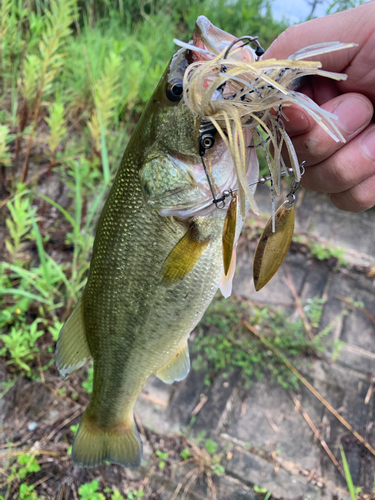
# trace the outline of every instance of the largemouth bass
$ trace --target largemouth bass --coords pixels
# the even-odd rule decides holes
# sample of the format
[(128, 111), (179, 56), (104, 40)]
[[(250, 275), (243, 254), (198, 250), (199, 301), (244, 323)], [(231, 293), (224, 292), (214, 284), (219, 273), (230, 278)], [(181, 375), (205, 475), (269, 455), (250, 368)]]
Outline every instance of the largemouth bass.
[[(291, 88), (292, 79), (312, 74), (345, 80), (345, 75), (321, 71), (319, 62), (306, 62), (299, 59), (354, 46), (335, 42), (307, 47), (283, 61), (259, 61), (259, 47), (254, 51), (242, 40), (255, 41), (250, 37), (236, 38), (213, 26), (207, 18), (200, 16), (197, 21), (191, 43), (178, 42), (182, 47), (173, 57), (139, 121), (125, 152), (114, 183), (98, 223), (88, 281), (81, 300), (62, 329), (57, 344), (56, 363), (61, 374), (65, 377), (82, 366), (92, 356), (94, 361), (94, 380), (92, 397), (84, 414), (73, 445), (72, 456), (77, 466), (92, 467), (107, 461), (129, 467), (139, 467), (142, 456), (142, 444), (134, 422), (133, 409), (137, 398), (150, 375), (155, 374), (166, 383), (183, 380), (191, 369), (187, 342), (190, 333), (200, 320), (219, 286), (226, 297), (230, 294), (236, 259), (236, 245), (249, 205), (256, 211), (254, 192), (259, 170), (254, 145), (264, 147), (275, 191), (279, 190), (282, 145), (286, 145), (296, 178), (300, 176), (296, 153), (282, 123), (282, 107), (298, 103), (336, 140), (344, 140), (333, 121), (336, 117), (321, 109), (311, 100)], [(273, 147), (269, 148), (262, 136), (262, 131), (268, 135)], [(221, 211), (214, 207), (221, 199)]]
[[(115, 180), (98, 223), (88, 281), (81, 300), (61, 330), (57, 346), (56, 361), (60, 373), (65, 377), (82, 366), (91, 356), (94, 361), (94, 377), (92, 397), (80, 424), (71, 455), (78, 466), (92, 467), (107, 461), (129, 467), (139, 467), (142, 456), (142, 444), (134, 422), (133, 409), (137, 398), (150, 375), (155, 374), (166, 383), (183, 380), (187, 375), (190, 367), (187, 341), (190, 333), (200, 320), (221, 282), (225, 294), (229, 295), (235, 264), (233, 256), (227, 276), (223, 276), (222, 235), (226, 210), (217, 210), (212, 202), (212, 194), (203, 168), (199, 151), (200, 118), (188, 108), (182, 99), (184, 74), (187, 66), (197, 58), (188, 48), (181, 48), (173, 57), (136, 127), (125, 152)], [(212, 183), (218, 193), (237, 188), (237, 178), (232, 158), (222, 139), (217, 136), (215, 144), (205, 156)], [(197, 21), (193, 36), (194, 43), (203, 49), (209, 47), (220, 51), (232, 42), (235, 38), (215, 27), (202, 15)], [(254, 148), (246, 148), (246, 175), (249, 182), (258, 178), (258, 164)], [(234, 247), (238, 238), (249, 203), (240, 208), (235, 230)], [(236, 54), (249, 62), (254, 60), (254, 51), (246, 45)]]

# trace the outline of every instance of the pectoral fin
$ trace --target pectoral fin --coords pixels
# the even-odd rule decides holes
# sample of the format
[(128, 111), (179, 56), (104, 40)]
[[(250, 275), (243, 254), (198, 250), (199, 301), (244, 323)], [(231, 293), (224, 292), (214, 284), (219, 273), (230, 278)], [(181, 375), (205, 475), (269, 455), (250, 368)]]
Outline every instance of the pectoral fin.
[(189, 372), (190, 368), (190, 361), (188, 348), (187, 341), (183, 346), (171, 360), (160, 370), (156, 374), (162, 381), (168, 384), (185, 379)]
[(162, 275), (162, 281), (164, 285), (174, 284), (186, 277), (193, 269), (209, 242), (209, 238), (199, 239), (199, 235), (195, 224), (193, 222), (185, 234), (174, 247), (168, 256), (164, 264), (161, 275)]
[(73, 372), (83, 366), (92, 355), (87, 341), (83, 315), (83, 302), (80, 301), (70, 316), (61, 330), (58, 338), (55, 357), (56, 364), (59, 371), (63, 378), (65, 378)]

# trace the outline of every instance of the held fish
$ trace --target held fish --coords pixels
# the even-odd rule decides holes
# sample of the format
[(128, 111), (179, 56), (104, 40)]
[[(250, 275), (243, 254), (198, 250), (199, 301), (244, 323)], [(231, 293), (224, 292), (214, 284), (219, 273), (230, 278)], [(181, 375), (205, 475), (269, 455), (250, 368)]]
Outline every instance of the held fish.
[[(343, 139), (333, 120), (334, 116), (320, 109), (313, 101), (289, 88), (293, 79), (305, 74), (318, 74), (344, 80), (345, 75), (320, 71), (320, 63), (300, 61), (303, 57), (354, 46), (335, 42), (308, 47), (285, 61), (259, 61), (259, 52), (239, 40), (213, 26), (206, 17), (199, 16), (191, 43), (178, 42), (182, 47), (173, 57), (136, 127), (125, 152), (114, 183), (98, 223), (88, 281), (81, 300), (61, 330), (57, 345), (56, 364), (64, 378), (82, 366), (91, 356), (94, 361), (93, 395), (81, 421), (73, 446), (72, 455), (77, 466), (92, 467), (107, 461), (129, 467), (139, 467), (142, 456), (142, 444), (134, 422), (133, 407), (150, 374), (155, 374), (166, 383), (183, 380), (187, 376), (190, 366), (187, 342), (190, 333), (200, 320), (219, 286), (224, 296), (229, 296), (236, 262), (236, 246), (245, 216), (250, 206), (256, 211), (254, 193), (259, 171), (255, 145), (264, 147), (276, 192), (280, 175), (282, 144), (286, 144), (297, 181), (301, 175), (292, 142), (282, 126), (282, 105), (299, 104), (336, 140)], [(260, 131), (266, 131), (274, 147), (273, 158)], [(223, 193), (232, 193), (233, 201), (228, 209)], [(291, 239), (290, 221), (282, 232)], [(268, 244), (260, 256), (267, 262)], [(218, 202), (223, 203), (221, 211), (214, 208)], [(269, 237), (270, 241), (280, 243), (278, 237)], [(265, 274), (272, 277), (267, 263)]]
[[(73, 446), (72, 454), (75, 464), (84, 467), (93, 467), (107, 461), (129, 467), (139, 467), (142, 456), (142, 444), (134, 422), (133, 409), (138, 396), (150, 375), (155, 374), (166, 383), (183, 380), (187, 376), (190, 366), (187, 341), (190, 333), (200, 320), (220, 284), (224, 294), (229, 296), (235, 265), (235, 254), (232, 259), (228, 275), (224, 276), (222, 248), (222, 236), (226, 210), (217, 210), (212, 202), (212, 196), (199, 153), (199, 132), (202, 120), (187, 107), (183, 99), (183, 79), (186, 68), (197, 57), (187, 48), (181, 48), (173, 57), (136, 127), (125, 152), (112, 188), (98, 223), (88, 281), (81, 300), (61, 330), (57, 345), (56, 365), (65, 378), (92, 357), (94, 361), (94, 377), (92, 397), (81, 421)], [(213, 187), (217, 193), (237, 188), (237, 177), (232, 157), (221, 137), (217, 135), (214, 146), (204, 155)], [(198, 20), (193, 36), (194, 43), (203, 49), (209, 47), (219, 51), (236, 39), (214, 26), (202, 15)], [(246, 176), (249, 183), (258, 178), (258, 164), (254, 147), (246, 149)], [(234, 237), (232, 228), (231, 246), (235, 247), (249, 203), (240, 201)], [(241, 49), (244, 60), (254, 61), (254, 52), (249, 46)]]

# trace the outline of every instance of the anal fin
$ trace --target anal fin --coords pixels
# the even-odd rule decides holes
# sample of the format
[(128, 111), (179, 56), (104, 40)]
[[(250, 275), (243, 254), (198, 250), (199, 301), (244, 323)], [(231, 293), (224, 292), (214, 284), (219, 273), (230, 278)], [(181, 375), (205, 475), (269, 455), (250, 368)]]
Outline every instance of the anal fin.
[(60, 332), (57, 344), (55, 358), (56, 364), (59, 371), (64, 379), (77, 369), (81, 368), (92, 355), (87, 341), (83, 315), (83, 302), (80, 301), (64, 325)]
[(168, 363), (160, 370), (156, 374), (159, 379), (168, 384), (185, 379), (189, 372), (190, 368), (190, 361), (188, 348), (187, 341), (178, 351)]

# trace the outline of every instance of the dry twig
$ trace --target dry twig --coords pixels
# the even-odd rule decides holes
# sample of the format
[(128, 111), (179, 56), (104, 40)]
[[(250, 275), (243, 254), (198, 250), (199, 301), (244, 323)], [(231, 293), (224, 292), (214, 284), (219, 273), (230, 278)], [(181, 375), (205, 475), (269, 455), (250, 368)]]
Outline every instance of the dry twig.
[(57, 428), (52, 430), (43, 440), (43, 442), (47, 442), (50, 441), (55, 434), (73, 420), (82, 414), (83, 410), (84, 409), (80, 408), (70, 416), (63, 421)]
[(312, 430), (315, 436), (320, 442), (321, 445), (331, 460), (337, 468), (345, 480), (345, 474), (342, 468), (325, 441), (312, 421), (309, 416), (302, 407), (298, 399), (290, 392), (289, 394), (293, 401), (295, 405), (302, 415)]
[(283, 278), (286, 284), (290, 290), (293, 296), (299, 313), (303, 321), (305, 329), (311, 341), (313, 341), (312, 328), (306, 316), (302, 306), (301, 301), (298, 295), (288, 268), (286, 270), (287, 274), (287, 278)]
[(369, 320), (375, 325), (375, 317), (368, 311), (364, 308), (356, 304), (354, 301), (344, 297), (337, 295), (336, 298), (359, 310), (364, 313)]
[(245, 443), (238, 439), (228, 435), (222, 432), (221, 437), (237, 445), (236, 448), (239, 451), (243, 452), (244, 450), (248, 451), (274, 465), (276, 463), (279, 468), (281, 468), (289, 473), (305, 476), (309, 481), (313, 477), (316, 481), (344, 495), (347, 495), (347, 491), (339, 487), (332, 483), (328, 480), (314, 473), (310, 478), (311, 471), (302, 467), (299, 465), (287, 460), (281, 458), (274, 455), (272, 455), (272, 461), (268, 458), (264, 456), (264, 449), (257, 449), (253, 447), (250, 447)]
[(208, 398), (206, 395), (202, 394), (200, 396), (200, 400), (199, 402), (193, 410), (191, 414), (193, 416), (197, 415), (202, 408), (205, 404), (207, 402)]
[(269, 341), (265, 338), (250, 324), (246, 321), (243, 321), (244, 325), (264, 344), (284, 363), (291, 372), (295, 374), (300, 381), (304, 384), (325, 407), (352, 433), (361, 444), (374, 456), (375, 456), (375, 451), (373, 447), (356, 431), (353, 428), (320, 394), (291, 364)]

